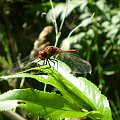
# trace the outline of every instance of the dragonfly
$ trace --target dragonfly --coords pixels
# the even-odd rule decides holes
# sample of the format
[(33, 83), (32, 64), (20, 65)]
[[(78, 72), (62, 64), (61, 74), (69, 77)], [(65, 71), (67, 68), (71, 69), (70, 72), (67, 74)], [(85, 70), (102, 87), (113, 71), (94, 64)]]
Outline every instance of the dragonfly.
[[(19, 72), (23, 70), (29, 69), (35, 66), (49, 65), (50, 68), (51, 66), (49, 62), (50, 61), (52, 61), (55, 65), (55, 61), (57, 61), (57, 59), (64, 62), (70, 67), (74, 74), (75, 73), (79, 74), (90, 73), (91, 75), (92, 68), (90, 63), (83, 59), (78, 56), (79, 55), (73, 54), (79, 51), (75, 49), (69, 50), (63, 50), (57, 47), (53, 46), (48, 46), (43, 50), (38, 52), (33, 59), (29, 60), (29, 56), (28, 56), (22, 60), (20, 61), (22, 65), (22, 68), (21, 66), (16, 64), (12, 67), (8, 68), (7, 70), (13, 73)], [(39, 61), (43, 61), (42, 65), (39, 64)], [(56, 59), (54, 58), (55, 56), (56, 58)], [(37, 58), (39, 59), (36, 59)]]
[(90, 73), (91, 74), (92, 69), (91, 64), (87, 61), (79, 57), (78, 55), (72, 53), (75, 53), (79, 51), (74, 49), (72, 50), (63, 50), (59, 48), (52, 46), (47, 46), (44, 50), (40, 51), (39, 50), (38, 57), (40, 60), (44, 60), (43, 65), (44, 63), (44, 65), (48, 63), (50, 66), (49, 61), (50, 59), (52, 62), (56, 59), (51, 59), (52, 55), (53, 56), (59, 55), (57, 57), (57, 59), (59, 59), (64, 62), (72, 69), (73, 73), (82, 74), (86, 73)]

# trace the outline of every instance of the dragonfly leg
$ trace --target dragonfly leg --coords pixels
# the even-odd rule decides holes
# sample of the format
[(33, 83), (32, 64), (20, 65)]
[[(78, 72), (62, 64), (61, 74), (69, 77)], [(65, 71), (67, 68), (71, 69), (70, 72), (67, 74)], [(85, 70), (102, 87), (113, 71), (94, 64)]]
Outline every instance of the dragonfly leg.
[(43, 62), (43, 65), (48, 65), (50, 69), (51, 66), (49, 62), (49, 59), (45, 59)]
[(42, 65), (39, 64), (40, 60), (37, 61), (37, 66), (40, 67)]
[(47, 60), (48, 65), (51, 69), (51, 66), (48, 58)]
[(47, 65), (47, 60), (46, 58), (43, 62), (43, 65)]
[(54, 59), (50, 59), (51, 63), (52, 61), (54, 65), (52, 66), (55, 66), (55, 62), (57, 62), (57, 70), (58, 68), (58, 60)]
[(58, 61), (55, 59), (45, 59), (43, 63), (43, 65), (48, 65), (50, 69), (51, 67), (50, 60), (53, 64), (53, 68), (55, 66), (55, 62), (57, 62), (57, 70), (58, 68)]

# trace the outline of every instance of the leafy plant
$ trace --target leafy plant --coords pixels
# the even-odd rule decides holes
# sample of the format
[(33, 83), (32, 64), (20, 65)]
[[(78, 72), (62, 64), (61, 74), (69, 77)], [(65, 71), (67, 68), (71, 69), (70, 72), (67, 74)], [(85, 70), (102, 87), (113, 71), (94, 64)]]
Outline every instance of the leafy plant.
[[(68, 118), (74, 118), (83, 117), (85, 116), (93, 119), (110, 120), (112, 119), (110, 110), (109, 103), (105, 96), (101, 94), (101, 93), (95, 85), (86, 79), (81, 77), (77, 78), (70, 74), (70, 68), (63, 63), (59, 61), (58, 64), (58, 71), (57, 71), (53, 68), (49, 68), (46, 66), (32, 68), (25, 71), (23, 71), (19, 73), (7, 76), (1, 76), (0, 78), (4, 79), (13, 78), (21, 78), (25, 77), (29, 78), (33, 78), (37, 80), (46, 84), (52, 85), (60, 91), (61, 95), (59, 95), (53, 92), (49, 93), (50, 92), (41, 91), (30, 88), (24, 89), (19, 89), (11, 90), (5, 93), (0, 96), (0, 110), (2, 111), (11, 110), (17, 107), (24, 109), (30, 113), (34, 114), (32, 115), (37, 115), (41, 118), (49, 118), (53, 119)], [(41, 74), (37, 75), (28, 73), (31, 71), (33, 72), (35, 71), (39, 71), (46, 74), (41, 75)], [(57, 69), (57, 64), (55, 68)]]
[[(115, 8), (113, 4), (112, 3), (110, 7), (107, 3), (107, 1), (99, 0), (95, 2), (93, 1), (80, 1), (72, 0), (74, 1), (69, 1), (65, 3), (61, 3), (55, 6), (55, 13), (56, 18), (58, 21), (62, 21), (62, 20), (65, 15), (65, 20), (63, 28), (61, 39), (63, 39), (63, 41), (58, 41), (61, 47), (64, 49), (76, 48), (80, 50), (80, 54), (83, 58), (85, 57), (92, 64), (93, 68), (93, 73), (91, 77), (92, 80), (97, 84), (98, 84), (99, 88), (105, 92), (103, 88), (107, 87), (106, 85), (106, 81), (108, 81), (104, 78), (111, 76), (109, 75), (114, 75), (118, 74), (120, 70), (118, 69), (120, 68), (119, 63), (119, 58), (120, 54), (119, 50), (120, 42), (119, 40), (120, 36), (119, 31), (120, 33), (120, 27), (119, 10)], [(82, 24), (82, 26), (74, 31), (70, 37), (69, 35), (69, 39), (66, 34), (69, 34), (77, 25)], [(51, 22), (50, 16), (52, 16), (52, 9), (48, 11), (47, 18), (47, 22)], [(94, 18), (90, 20), (88, 19), (91, 17), (94, 12), (95, 14)], [(97, 80), (96, 82), (96, 78), (97, 76)], [(89, 20), (89, 22), (85, 22), (88, 21)]]
[[(31, 1), (9, 1), (4, 0), (0, 2), (1, 11), (0, 12), (1, 17), (0, 24), (0, 43), (2, 40), (2, 44), (7, 57), (8, 63), (6, 62), (4, 57), (0, 55), (0, 64), (5, 66), (11, 63), (11, 56), (15, 56), (16, 59), (16, 54), (12, 53), (22, 52), (26, 55), (26, 50), (31, 50), (30, 43), (43, 27), (52, 22), (56, 28), (56, 44), (58, 41), (58, 47), (62, 47), (64, 49), (68, 49), (75, 48), (81, 51), (78, 53), (82, 58), (86, 58), (91, 63), (93, 72), (91, 76), (88, 76), (89, 80), (93, 81), (100, 89), (107, 96), (114, 95), (114, 89), (119, 88), (119, 84), (120, 70), (119, 59), (120, 54), (119, 50), (120, 42), (120, 20), (120, 16), (119, 1), (114, 1), (100, 0), (96, 1), (90, 0), (85, 1), (77, 0), (69, 1), (69, 0), (65, 3), (63, 2), (53, 3), (54, 9), (54, 16), (53, 15), (53, 11), (49, 2), (43, 3), (44, 1), (35, 3)], [(33, 106), (31, 105), (35, 106), (34, 101), (37, 105), (36, 106), (37, 112), (33, 113), (41, 117), (52, 118), (56, 118), (57, 113), (66, 113), (61, 115), (59, 114), (58, 118), (71, 117), (78, 117), (87, 116), (94, 119), (100, 118), (101, 119), (111, 119), (111, 115), (110, 108), (107, 109), (104, 103), (106, 103), (109, 107), (108, 102), (104, 96), (100, 92), (96, 87), (94, 88), (92, 83), (88, 81), (84, 78), (76, 78), (70, 74), (70, 70), (67, 74), (66, 69), (61, 71), (42, 67), (30, 69), (21, 73), (8, 76), (0, 77), (5, 79), (10, 78), (15, 78), (28, 77), (30, 83), (32, 77), (40, 82), (52, 85), (59, 90), (62, 95), (55, 94), (51, 93), (46, 93), (38, 90), (32, 89), (17, 89), (1, 95), (1, 103), (3, 106), (2, 110), (8, 110), (17, 107), (17, 106), (26, 110), (31, 113)], [(53, 98), (56, 100), (60, 99), (62, 105), (65, 101), (65, 107), (63, 111), (60, 111), (60, 107), (54, 109), (52, 102), (50, 107), (46, 100), (48, 97)], [(45, 105), (41, 102), (41, 105), (38, 99), (36, 102), (34, 99), (30, 101), (30, 98), (26, 99), (26, 93), (30, 93), (30, 95), (33, 93), (43, 96), (45, 94), (46, 98), (41, 99), (46, 102)], [(115, 115), (116, 112), (119, 117), (119, 111), (116, 104), (114, 100), (111, 103), (113, 115), (114, 119), (119, 119)], [(2, 86), (1, 92), (2, 91), (4, 92), (3, 88), (11, 89), (11, 82), (16, 83), (12, 80), (7, 81), (3, 80), (2, 82), (9, 82), (9, 88)], [(47, 22), (40, 17), (42, 11), (48, 13), (46, 14)], [(72, 30), (81, 24), (82, 22), (82, 26), (70, 34), (72, 36), (67, 36)], [(29, 72), (34, 71), (38, 71), (41, 70), (39, 75), (30, 74)], [(87, 22), (93, 13), (95, 13), (94, 18)], [(12, 52), (11, 54), (9, 48), (8, 50), (8, 45), (11, 45)], [(73, 85), (76, 83), (80, 83), (82, 81), (78, 89), (77, 85)], [(71, 85), (70, 78), (75, 79)], [(65, 93), (59, 88), (67, 89)], [(0, 54), (3, 54), (2, 47), (0, 46), (1, 49)], [(7, 94), (8, 98), (10, 105), (7, 104)], [(23, 39), (26, 44), (23, 48)], [(13, 45), (17, 46), (17, 49), (14, 49)], [(61, 84), (60, 80), (65, 80)], [(59, 81), (57, 86), (55, 81)], [(74, 93), (74, 88), (78, 92)], [(108, 93), (111, 88), (112, 93)], [(84, 92), (87, 91), (94, 90), (91, 92)], [(51, 114), (52, 110), (55, 115)], [(53, 79), (55, 83), (51, 83)], [(2, 104), (2, 100), (3, 100), (5, 104)], [(66, 112), (66, 107), (69, 112)], [(54, 74), (50, 73), (52, 70)], [(18, 9), (19, 7), (24, 9)], [(83, 84), (87, 84), (87, 87)], [(23, 94), (23, 100), (21, 93)], [(19, 96), (13, 96), (17, 94)], [(104, 108), (102, 110), (100, 106)], [(29, 41), (29, 46), (27, 45)], [(17, 97), (19, 99), (17, 102)], [(78, 102), (79, 97), (80, 101)], [(46, 114), (49, 113), (49, 116)], [(32, 84), (36, 82), (32, 82)], [(96, 98), (100, 98), (99, 100)], [(99, 102), (98, 104), (95, 102)], [(9, 107), (5, 107), (6, 105)], [(106, 114), (105, 109), (107, 112)], [(89, 94), (92, 93), (92, 95)]]

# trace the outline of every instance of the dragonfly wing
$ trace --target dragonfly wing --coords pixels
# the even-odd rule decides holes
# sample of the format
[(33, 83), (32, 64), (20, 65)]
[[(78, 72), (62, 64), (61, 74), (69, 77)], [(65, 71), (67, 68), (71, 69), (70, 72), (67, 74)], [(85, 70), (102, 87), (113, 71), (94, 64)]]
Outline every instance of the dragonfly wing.
[(59, 59), (64, 62), (70, 67), (74, 74), (75, 73), (82, 74), (86, 73), (90, 73), (91, 75), (92, 68), (90, 64), (90, 63), (85, 60), (81, 58), (77, 55), (75, 54), (69, 53), (65, 52), (67, 53), (63, 53), (59, 54), (58, 59)]
[(12, 64), (14, 65), (6, 67), (3, 71), (3, 75), (4, 73), (7, 74), (13, 74), (17, 72), (21, 72), (20, 71), (28, 69), (36, 66), (39, 60), (40, 59), (34, 58), (28, 59), (31, 57), (29, 56), (25, 57), (24, 59), (20, 60), (17, 61), (19, 62)]

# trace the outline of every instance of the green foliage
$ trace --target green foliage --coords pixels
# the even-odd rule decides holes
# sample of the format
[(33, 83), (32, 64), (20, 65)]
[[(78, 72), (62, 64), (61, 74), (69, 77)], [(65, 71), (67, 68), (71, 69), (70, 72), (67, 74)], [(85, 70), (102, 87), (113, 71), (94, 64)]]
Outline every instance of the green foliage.
[[(39, 117), (52, 118), (57, 118), (55, 119), (64, 118), (75, 118), (87, 116), (93, 119), (110, 120), (112, 119), (108, 101), (105, 96), (101, 94), (101, 93), (95, 85), (89, 81), (82, 77), (78, 78), (75, 77), (71, 74), (69, 74), (70, 69), (63, 63), (59, 61), (58, 72), (52, 68), (53, 69), (51, 69), (46, 66), (38, 67), (29, 69), (25, 71), (15, 74), (7, 76), (1, 76), (0, 78), (6, 79), (11, 78), (21, 78), (25, 77), (29, 78), (33, 78), (37, 80), (46, 84), (49, 84), (53, 86), (59, 90), (62, 95), (58, 95), (55, 93), (50, 93), (37, 90), (33, 89), (18, 89), (9, 91), (0, 96), (1, 105), (0, 109), (1, 111), (6, 110), (10, 110), (16, 107), (20, 107), (35, 115), (39, 115)], [(40, 71), (47, 74), (47, 75), (38, 75), (27, 73), (31, 71), (36, 71), (36, 70)], [(62, 74), (62, 73), (65, 68), (64, 74)], [(14, 100), (16, 102), (13, 104)]]
[(120, 118), (120, 113), (119, 115), (120, 107), (120, 103), (119, 105), (120, 98), (118, 92), (115, 92), (115, 97), (116, 101), (115, 102), (112, 100), (110, 100), (111, 107), (113, 115), (112, 113), (112, 115), (114, 120), (116, 120)]
[[(73, 0), (67, 2), (69, 3), (62, 2), (58, 0), (52, 4), (55, 8), (55, 13), (52, 12), (50, 2), (42, 0), (40, 1), (16, 0), (18, 1), (12, 0), (0, 0), (0, 17), (1, 15), (0, 24), (0, 71), (17, 61), (17, 57), (20, 52), (23, 58), (28, 55), (33, 47), (33, 43), (35, 39), (37, 39), (39, 33), (43, 28), (49, 24), (54, 23), (53, 17), (53, 13), (56, 19), (58, 24), (57, 28), (59, 32), (59, 27), (65, 15), (65, 19), (62, 27), (62, 31), (60, 28), (60, 33), (61, 35), (58, 41), (58, 47), (62, 47), (64, 49), (70, 49), (74, 48), (79, 50), (81, 52), (77, 53), (83, 58), (86, 58), (91, 63), (92, 67), (92, 72), (91, 76), (86, 76), (90, 80), (95, 83), (99, 87), (103, 94), (106, 94), (111, 101), (112, 110), (114, 119), (118, 120), (120, 115), (118, 105), (118, 100), (114, 100), (114, 95), (117, 88), (119, 91), (120, 65), (120, 60), (119, 62), (120, 54), (120, 21), (120, 0), (100, 0), (96, 1), (90, 0)], [(0, 80), (0, 89), (1, 93), (9, 90), (10, 89), (19, 88), (20, 81), (17, 77), (25, 77), (24, 73), (20, 73), (19, 75), (9, 76), (11, 78), (16, 76), (16, 78), (11, 80)], [(5, 102), (0, 104), (5, 105), (3, 109), (7, 109), (6, 105), (10, 109), (14, 108), (18, 106), (22, 108), (16, 98), (13, 100), (9, 101), (9, 107), (5, 100)], [(25, 81), (25, 85), (22, 87), (29, 87), (42, 88), (34, 80), (33, 82), (29, 77), (29, 81)], [(68, 80), (70, 79), (66, 77), (66, 68), (58, 72), (63, 76)], [(82, 22), (82, 26), (74, 31), (70, 37), (68, 38), (69, 33), (77, 26), (81, 24)], [(82, 116), (88, 116), (89, 112), (85, 113), (79, 111), (78, 115)], [(92, 106), (90, 102), (94, 103), (96, 102), (88, 99), (88, 106)], [(32, 102), (25, 102), (24, 107), (27, 110), (26, 106)], [(46, 12), (46, 16), (42, 17), (42, 12)], [(90, 20), (89, 19), (95, 12), (94, 18)], [(96, 114), (101, 113), (100, 108)], [(70, 94), (67, 96), (72, 101)], [(28, 91), (35, 91), (32, 89), (28, 89)], [(85, 96), (85, 106), (87, 101)], [(33, 109), (32, 108), (32, 104), (29, 109)], [(83, 78), (80, 78), (80, 81), (82, 81)], [(45, 113), (45, 108), (42, 112)], [(118, 93), (116, 97), (120, 96)], [(72, 82), (72, 86), (75, 84)], [(92, 94), (95, 91), (93, 89)], [(96, 111), (94, 108), (92, 110)], [(93, 115), (95, 118), (95, 113)], [(33, 84), (36, 83), (36, 86)], [(56, 86), (56, 88), (60, 85)], [(11, 71), (8, 72), (11, 73)], [(61, 77), (58, 78), (61, 79)], [(97, 106), (97, 104), (94, 105)], [(64, 115), (63, 114), (62, 119)]]
[[(66, 3), (62, 3), (55, 6), (55, 11), (56, 19), (61, 20), (63, 20), (62, 19), (65, 13), (66, 17), (65, 22), (65, 26), (63, 26), (63, 34), (61, 33), (64, 37), (60, 37), (64, 39), (63, 41), (58, 41), (61, 43), (60, 46), (65, 49), (67, 49), (76, 48), (80, 50), (80, 54), (84, 59), (84, 56), (88, 60), (89, 60), (93, 67), (93, 73), (91, 77), (91, 79), (95, 79), (92, 81), (99, 82), (97, 83), (99, 87), (99, 88), (105, 92), (108, 92), (103, 88), (107, 87), (106, 82), (107, 82), (106, 78), (110, 77), (110, 79), (112, 75), (115, 76), (120, 72), (119, 68), (120, 68), (119, 64), (120, 64), (119, 60), (120, 56), (120, 48), (119, 50), (120, 42), (120, 18), (119, 20), (120, 14), (120, 9), (116, 9), (112, 3), (111, 6), (106, 2), (108, 1), (99, 0), (95, 2), (93, 1), (79, 1), (73, 0), (75, 1), (70, 1)], [(80, 28), (75, 31), (74, 32), (69, 38), (66, 37), (64, 29), (68, 28), (68, 33), (77, 26), (80, 24), (82, 24)], [(51, 19), (49, 19), (52, 14), (53, 14), (51, 9), (47, 15), (47, 19), (49, 23)], [(96, 14), (95, 15), (93, 19), (89, 20), (89, 22), (85, 22), (91, 17), (94, 12)], [(62, 5), (62, 9), (59, 10), (59, 9)], [(114, 81), (114, 77), (113, 78)]]

